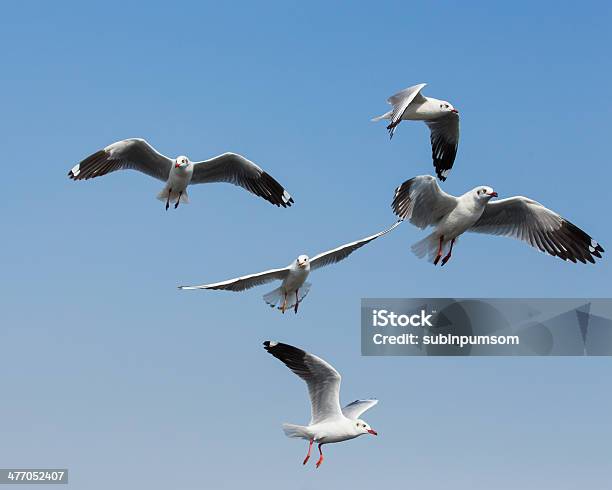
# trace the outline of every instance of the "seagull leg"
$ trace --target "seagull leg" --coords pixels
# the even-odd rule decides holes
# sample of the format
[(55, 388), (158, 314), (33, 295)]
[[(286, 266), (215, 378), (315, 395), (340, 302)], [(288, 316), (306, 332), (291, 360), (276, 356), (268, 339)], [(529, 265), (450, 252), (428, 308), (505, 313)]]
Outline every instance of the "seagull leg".
[(440, 236), (439, 241), (438, 251), (435, 259), (433, 263), (435, 264), (433, 265), (437, 265), (442, 256), (442, 248), (444, 236)]
[(320, 468), (319, 467), (322, 463), (324, 459), (324, 457), (322, 451), (322, 444), (318, 444), (318, 448), (320, 455), (320, 456), (316, 464), (316, 468)]
[(294, 311), (296, 315), (298, 311), (299, 300), (298, 295), (298, 293), (299, 289), (298, 288), (295, 292), (296, 304), (295, 302)]
[(447, 255), (442, 259), (441, 266), (445, 265), (451, 257), (452, 251), (453, 246), (455, 239), (452, 239), (451, 242), (450, 249)]
[(310, 439), (309, 444), (308, 452), (303, 462), (303, 465), (305, 465), (308, 461), (310, 457), (314, 439)]
[(288, 294), (284, 293), (284, 299), (283, 303), (280, 308), (283, 314), (285, 313), (287, 302), (287, 295)]
[(166, 210), (166, 212), (169, 208), (170, 202), (170, 198), (172, 191), (171, 187), (168, 192), (168, 195), (165, 208)]
[(175, 204), (174, 208), (175, 210), (178, 206), (180, 202), (180, 201), (183, 191), (180, 191), (179, 194), (178, 198)]

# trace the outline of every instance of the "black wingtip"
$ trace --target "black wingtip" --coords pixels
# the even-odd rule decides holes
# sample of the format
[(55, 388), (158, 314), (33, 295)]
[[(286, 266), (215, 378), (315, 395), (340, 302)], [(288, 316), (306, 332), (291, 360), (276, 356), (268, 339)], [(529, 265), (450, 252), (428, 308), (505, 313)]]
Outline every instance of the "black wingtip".
[(393, 201), (392, 199), (391, 207), (394, 213), (398, 217), (398, 221), (402, 221), (406, 219), (408, 210), (408, 207), (410, 203), (410, 189), (416, 177), (407, 180), (395, 189), (394, 196)]
[(584, 264), (589, 263), (596, 264), (596, 259), (602, 259), (603, 247), (589, 235), (581, 229), (569, 221), (564, 219), (560, 228), (547, 234), (547, 237), (556, 245), (559, 241), (561, 246), (556, 246), (552, 252), (547, 250), (550, 255), (557, 256), (564, 260), (569, 260), (575, 263), (579, 261)]
[(267, 340), (263, 342), (264, 349), (275, 357), (281, 360), (287, 364), (291, 360), (295, 361), (303, 359), (306, 354), (304, 350), (291, 345), (280, 342)]
[(286, 208), (291, 206), (294, 202), (292, 196), (285, 189), (282, 185), (266, 172), (262, 172), (259, 178), (251, 183), (247, 188), (256, 195), (266, 200), (276, 206)]

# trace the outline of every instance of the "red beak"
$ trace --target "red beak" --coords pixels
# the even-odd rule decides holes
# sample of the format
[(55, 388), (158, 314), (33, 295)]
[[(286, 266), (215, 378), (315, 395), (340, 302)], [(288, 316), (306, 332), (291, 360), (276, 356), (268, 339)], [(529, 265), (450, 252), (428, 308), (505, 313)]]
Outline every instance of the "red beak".
[(498, 197), (497, 191), (496, 193), (495, 191), (491, 193), (488, 194), (492, 197)]
[(180, 168), (180, 164), (176, 163), (175, 164), (175, 168)]
[(368, 433), (369, 433), (376, 436), (378, 435), (376, 431), (372, 429), (368, 429)]
[(456, 109), (452, 109), (451, 112), (458, 114), (460, 112)]

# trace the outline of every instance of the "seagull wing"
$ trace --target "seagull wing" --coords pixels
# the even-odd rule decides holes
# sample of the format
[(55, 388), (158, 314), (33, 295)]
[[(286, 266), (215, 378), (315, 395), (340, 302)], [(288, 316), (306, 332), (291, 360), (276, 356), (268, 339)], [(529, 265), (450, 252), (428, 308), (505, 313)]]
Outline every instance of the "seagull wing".
[(497, 235), (508, 236), (524, 241), (543, 252), (574, 262), (595, 262), (594, 257), (601, 258), (604, 249), (586, 233), (564, 218), (536, 201), (522, 196), (516, 196), (510, 198), (489, 202), (480, 218), (469, 231)]
[(430, 175), (421, 175), (413, 178), (405, 182), (395, 190), (394, 198), (391, 205), (394, 212), (400, 219), (407, 219), (416, 226), (423, 229), (428, 226), (437, 224), (440, 220), (454, 209), (457, 204), (457, 198), (442, 191), (434, 177)]
[(348, 257), (351, 253), (375, 239), (388, 233), (397, 227), (402, 221), (400, 220), (395, 223), (394, 225), (387, 229), (378, 233), (356, 241), (349, 243), (328, 251), (321, 253), (310, 259), (310, 268), (313, 270), (336, 263)]
[(137, 170), (162, 181), (167, 181), (172, 165), (172, 160), (158, 152), (143, 139), (134, 138), (116, 142), (91, 155), (76, 165), (69, 171), (68, 176), (74, 180), (85, 180), (104, 175), (117, 170), (130, 169)]
[(389, 130), (390, 138), (392, 138), (396, 127), (401, 121), (401, 118), (412, 101), (422, 101), (425, 99), (419, 92), (427, 85), (424, 83), (409, 87), (393, 95), (387, 99), (388, 103), (393, 106), (392, 110), (388, 113), (382, 116), (372, 119), (375, 121), (382, 119), (389, 119), (390, 122), (387, 128)]
[(234, 291), (242, 291), (277, 280), (282, 280), (286, 278), (289, 272), (289, 268), (285, 268), (277, 269), (273, 269), (258, 273), (244, 276), (217, 283), (199, 285), (195, 286), (179, 286), (179, 289), (187, 290), (202, 289), (227, 290)]
[(453, 165), (457, 152), (459, 137), (459, 114), (451, 112), (437, 119), (425, 122), (430, 130), (430, 137), (432, 149), (432, 158), (436, 173), (441, 181), (444, 181)]
[(277, 206), (288, 207), (294, 202), (290, 194), (276, 180), (254, 163), (238, 154), (232, 153), (225, 153), (208, 160), (194, 163), (194, 170), (190, 184), (222, 182), (230, 183), (241, 187)]
[(363, 413), (378, 403), (378, 400), (374, 399), (367, 399), (363, 400), (356, 400), (343, 408), (342, 407), (342, 412), (345, 417), (355, 420), (360, 418)]
[(343, 417), (339, 401), (339, 395), (341, 376), (331, 365), (319, 357), (287, 344), (270, 341), (264, 341), (265, 350), (281, 361), (307, 383), (310, 398), (312, 415), (310, 424), (315, 424), (323, 421)]

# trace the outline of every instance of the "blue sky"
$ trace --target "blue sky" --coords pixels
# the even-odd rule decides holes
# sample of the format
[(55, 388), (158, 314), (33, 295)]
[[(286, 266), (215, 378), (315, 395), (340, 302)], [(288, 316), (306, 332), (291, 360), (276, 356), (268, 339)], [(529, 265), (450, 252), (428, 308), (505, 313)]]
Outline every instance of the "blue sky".
[[(455, 166), (443, 189), (456, 194), (485, 183), (504, 196), (525, 194), (556, 210), (610, 248), (610, 162), (606, 144), (610, 137), (612, 68), (610, 62), (612, 8), (608, 2), (448, 2), (233, 2), (142, 3), (105, 1), (92, 6), (77, 2), (12, 2), (4, 5), (0, 23), (2, 89), (0, 97), (4, 168), (0, 297), (3, 311), (0, 422), (2, 467), (69, 467), (73, 488), (182, 488), (328, 488), (337, 483), (357, 489), (400, 484), (427, 489), (603, 488), (610, 480), (611, 359), (577, 358), (446, 359), (442, 358), (362, 358), (359, 354), (359, 306), (361, 297), (610, 297), (610, 263), (607, 257), (595, 266), (567, 264), (510, 239), (464, 236), (444, 270), (415, 258), (408, 248), (424, 234), (407, 223), (335, 267), (318, 271), (299, 315), (281, 315), (267, 308), (260, 297), (272, 287), (262, 287), (243, 294), (177, 291), (175, 285), (219, 280), (288, 263), (300, 253), (312, 254), (381, 230), (394, 221), (389, 205), (394, 187), (412, 176), (432, 172), (426, 126), (403, 123), (390, 143), (383, 125), (368, 120), (386, 110), (385, 97), (411, 84), (429, 82), (424, 94), (449, 100), (462, 112), (462, 137)], [(155, 197), (162, 184), (129, 171), (86, 182), (69, 182), (65, 173), (82, 158), (115, 140), (142, 136), (166, 155), (204, 159), (224, 151), (239, 152), (263, 166), (293, 194), (296, 206), (284, 211), (228, 185), (199, 186), (190, 190), (191, 204), (166, 213)], [(328, 447), (322, 469), (300, 466), (307, 444), (283, 437), (281, 422), (307, 423), (309, 414), (305, 386), (260, 346), (268, 338), (286, 341), (325, 357), (343, 373), (343, 401), (374, 395), (382, 401), (365, 418), (381, 435)]]

